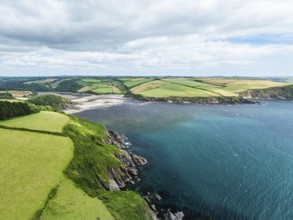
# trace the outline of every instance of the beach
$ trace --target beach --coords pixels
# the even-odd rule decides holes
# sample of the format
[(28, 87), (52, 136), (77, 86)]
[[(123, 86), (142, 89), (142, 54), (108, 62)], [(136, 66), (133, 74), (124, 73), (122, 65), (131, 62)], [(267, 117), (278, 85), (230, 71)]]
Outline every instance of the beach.
[(94, 108), (101, 107), (109, 107), (115, 105), (119, 105), (124, 104), (128, 102), (130, 102), (131, 99), (123, 97), (123, 95), (94, 95), (88, 94), (90, 95), (77, 96), (71, 95), (70, 99), (71, 99), (72, 104), (70, 108), (64, 110), (64, 112), (68, 113), (69, 114), (75, 113)]

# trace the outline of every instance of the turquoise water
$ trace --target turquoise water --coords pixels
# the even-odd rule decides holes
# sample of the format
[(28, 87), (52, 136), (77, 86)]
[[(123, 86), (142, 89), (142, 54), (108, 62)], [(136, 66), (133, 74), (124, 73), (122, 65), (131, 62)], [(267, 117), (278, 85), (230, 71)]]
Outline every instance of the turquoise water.
[(262, 105), (217, 106), (202, 105), (179, 105), (155, 103), (142, 105), (138, 104), (131, 104), (87, 111), (78, 113), (79, 117), (104, 124), (110, 128), (127, 135), (133, 144), (131, 150), (142, 155), (148, 159), (149, 163), (143, 170), (141, 177), (142, 181), (136, 186), (142, 192), (158, 192), (163, 198), (160, 207), (171, 207), (176, 210), (183, 210), (187, 219), (199, 219), (210, 216), (216, 219), (293, 219), (293, 102), (272, 102), (263, 102)]

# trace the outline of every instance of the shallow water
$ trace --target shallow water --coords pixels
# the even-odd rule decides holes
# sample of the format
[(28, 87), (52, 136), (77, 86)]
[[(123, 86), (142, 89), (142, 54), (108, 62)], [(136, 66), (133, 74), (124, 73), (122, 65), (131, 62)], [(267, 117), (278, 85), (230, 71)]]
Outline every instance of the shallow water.
[(216, 219), (293, 219), (293, 106), (293, 102), (272, 102), (263, 102), (262, 105), (215, 106), (207, 105), (183, 105), (152, 103), (143, 105), (133, 104), (96, 109), (78, 113), (79, 117), (104, 124), (108, 127), (122, 133), (126, 134), (133, 145), (130, 149), (148, 158), (149, 164), (143, 169), (141, 183), (136, 186), (143, 192), (158, 192), (163, 198), (161, 207), (172, 207), (178, 210), (183, 210), (187, 219), (192, 219), (210, 216)]

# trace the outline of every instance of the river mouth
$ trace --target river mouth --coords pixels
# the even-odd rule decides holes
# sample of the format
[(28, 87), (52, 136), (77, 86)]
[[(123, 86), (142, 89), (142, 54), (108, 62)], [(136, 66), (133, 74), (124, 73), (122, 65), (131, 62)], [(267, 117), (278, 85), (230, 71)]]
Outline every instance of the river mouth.
[(293, 113), (293, 103), (285, 101), (268, 101), (258, 105), (217, 106), (203, 105), (178, 105), (158, 103), (140, 104), (125, 104), (103, 108), (99, 108), (76, 113), (77, 117), (104, 124), (109, 128), (126, 135), (133, 145), (130, 150), (147, 158), (149, 162), (147, 166), (143, 167), (140, 176), (141, 180), (132, 187), (145, 195), (149, 192), (159, 194), (163, 199), (157, 204), (158, 208), (171, 208), (175, 211), (183, 211), (185, 215), (184, 219), (204, 219), (209, 216), (216, 219), (291, 219), (293, 215), (292, 205), (293, 181)]

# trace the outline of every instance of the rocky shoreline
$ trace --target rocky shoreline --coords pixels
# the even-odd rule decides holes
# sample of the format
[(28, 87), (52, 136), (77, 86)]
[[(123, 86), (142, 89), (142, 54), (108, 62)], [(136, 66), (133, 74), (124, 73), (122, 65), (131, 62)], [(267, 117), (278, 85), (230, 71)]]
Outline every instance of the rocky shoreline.
[[(128, 184), (135, 184), (136, 181), (140, 181), (138, 168), (144, 166), (149, 162), (143, 157), (128, 151), (127, 150), (131, 145), (126, 136), (118, 133), (108, 129), (108, 136), (109, 138), (106, 144), (110, 144), (118, 146), (121, 149), (119, 154), (115, 154), (116, 158), (122, 162), (121, 166), (117, 168), (113, 168), (108, 172), (109, 180), (108, 184), (103, 183), (105, 188), (111, 191), (119, 190), (127, 188)], [(157, 220), (162, 219), (157, 216), (163, 216), (163, 220), (182, 220), (184, 216), (183, 212), (172, 213), (171, 210), (157, 210), (155, 205), (155, 201), (159, 201), (163, 198), (159, 195), (149, 193), (143, 197), (148, 205), (153, 217), (153, 220)]]
[(138, 98), (138, 100), (148, 102), (162, 102), (166, 103), (183, 104), (203, 104), (220, 105), (220, 104), (224, 105), (243, 104), (256, 104), (257, 102), (241, 97), (243, 96), (238, 97), (234, 96), (236, 97), (178, 97), (158, 98), (149, 97), (151, 98), (144, 97), (142, 98)]

